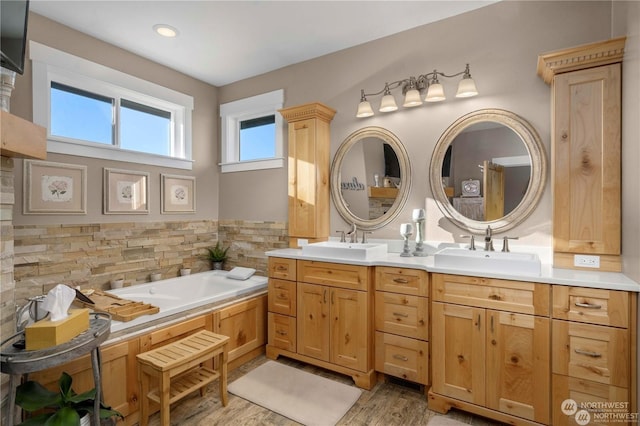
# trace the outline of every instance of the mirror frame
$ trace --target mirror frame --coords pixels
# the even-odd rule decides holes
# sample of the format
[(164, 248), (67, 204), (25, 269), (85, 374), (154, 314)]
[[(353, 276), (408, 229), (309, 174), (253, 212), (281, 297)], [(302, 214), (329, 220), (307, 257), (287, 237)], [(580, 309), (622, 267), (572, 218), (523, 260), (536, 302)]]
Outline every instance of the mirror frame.
[[(375, 230), (387, 225), (399, 215), (408, 198), (411, 185), (411, 169), (408, 154), (402, 143), (393, 133), (382, 127), (370, 126), (358, 130), (349, 135), (340, 146), (335, 154), (331, 168), (331, 196), (338, 212), (342, 218), (350, 224), (355, 224), (360, 230)], [(401, 181), (397, 197), (387, 213), (375, 219), (363, 219), (354, 215), (348, 208), (342, 195), (341, 188), (341, 169), (344, 158), (349, 151), (357, 142), (370, 137), (377, 137), (392, 147), (398, 158), (401, 177)]]
[[(430, 184), (433, 196), (439, 208), (444, 215), (457, 226), (474, 234), (483, 233), (489, 225), (496, 232), (503, 232), (513, 228), (529, 216), (535, 209), (544, 190), (547, 171), (547, 162), (544, 147), (538, 134), (532, 125), (525, 119), (510, 111), (499, 109), (482, 109), (465, 115), (459, 118), (444, 131), (437, 143), (430, 163)], [(478, 221), (467, 218), (454, 209), (445, 193), (442, 183), (442, 164), (448, 147), (463, 130), (474, 124), (487, 121), (496, 122), (509, 128), (519, 136), (525, 145), (531, 159), (531, 165), (529, 187), (519, 204), (510, 212), (501, 218), (491, 221)]]

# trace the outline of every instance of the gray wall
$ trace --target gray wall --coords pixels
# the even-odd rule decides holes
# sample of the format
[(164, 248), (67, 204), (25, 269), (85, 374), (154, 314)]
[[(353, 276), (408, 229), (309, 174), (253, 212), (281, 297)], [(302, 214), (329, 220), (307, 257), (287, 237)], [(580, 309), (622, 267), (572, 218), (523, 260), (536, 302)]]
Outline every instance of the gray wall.
[[(462, 232), (448, 221), (433, 202), (428, 180), (429, 163), (437, 140), (450, 123), (462, 115), (481, 108), (501, 108), (513, 111), (530, 121), (539, 133), (548, 152), (550, 136), (550, 88), (536, 74), (537, 56), (541, 53), (611, 38), (612, 7), (610, 2), (539, 2), (507, 1), (494, 4), (462, 15), (424, 26), (219, 88), (219, 100), (226, 102), (280, 88), (285, 89), (285, 107), (319, 100), (338, 111), (331, 125), (331, 148), (333, 153), (350, 133), (362, 127), (372, 125), (385, 127), (398, 136), (407, 149), (412, 165), (412, 188), (408, 202), (399, 217), (385, 228), (375, 231), (372, 238), (398, 238), (399, 223), (411, 221), (411, 210), (418, 207), (427, 207), (426, 238), (433, 240), (457, 240)], [(364, 120), (354, 118), (361, 88), (371, 92), (379, 90), (385, 83), (437, 69), (446, 73), (460, 72), (468, 61), (481, 96), (464, 100), (453, 98), (458, 79), (442, 80), (448, 95), (447, 101), (375, 116)], [(273, 171), (221, 175), (220, 182), (220, 218), (286, 220), (286, 169)], [(519, 243), (552, 247), (552, 206), (548, 178), (546, 189), (538, 207), (529, 218), (509, 233), (521, 237)], [(347, 225), (331, 206), (331, 231), (346, 229)], [(267, 211), (252, 208), (256, 205), (272, 205)], [(250, 195), (241, 199), (233, 197), (240, 192)], [(379, 102), (377, 98), (371, 102), (375, 110)]]
[[(119, 222), (168, 221), (206, 219), (217, 220), (219, 199), (218, 194), (218, 122), (216, 118), (218, 113), (217, 88), (150, 61), (35, 14), (30, 13), (28, 38), (46, 45), (195, 97), (192, 124), (194, 167), (191, 171), (57, 154), (48, 154), (47, 161), (88, 165), (88, 182), (87, 215), (60, 215), (22, 216), (22, 160), (15, 160), (15, 203), (13, 219), (14, 225), (62, 223), (67, 224)], [(103, 167), (150, 172), (150, 215), (102, 215), (102, 171)], [(196, 214), (160, 215), (160, 173), (196, 176)], [(32, 119), (32, 99), (31, 62), (26, 60), (24, 75), (16, 77), (16, 86), (11, 99), (11, 112), (28, 120)]]

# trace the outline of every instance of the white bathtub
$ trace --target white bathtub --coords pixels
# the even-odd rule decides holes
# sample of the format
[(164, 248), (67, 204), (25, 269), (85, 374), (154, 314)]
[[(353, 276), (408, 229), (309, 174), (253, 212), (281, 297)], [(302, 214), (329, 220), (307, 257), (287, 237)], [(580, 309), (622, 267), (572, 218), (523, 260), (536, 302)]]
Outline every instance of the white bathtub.
[(150, 315), (143, 315), (133, 320), (125, 322), (117, 321), (112, 321), (111, 329), (112, 333), (192, 309), (198, 307), (245, 294), (253, 291), (267, 288), (267, 277), (255, 275), (244, 281), (235, 280), (226, 277), (227, 271), (207, 271), (200, 273), (136, 285), (119, 289), (109, 290), (109, 292), (125, 299), (144, 302), (159, 307), (160, 311), (156, 314)]

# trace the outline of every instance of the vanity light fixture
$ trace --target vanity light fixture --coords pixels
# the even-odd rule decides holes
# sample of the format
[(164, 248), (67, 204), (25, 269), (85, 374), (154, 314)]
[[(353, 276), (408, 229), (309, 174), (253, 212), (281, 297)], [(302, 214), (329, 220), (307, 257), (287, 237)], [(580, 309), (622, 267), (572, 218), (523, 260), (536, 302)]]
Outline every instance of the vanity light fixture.
[(165, 24), (157, 24), (153, 26), (154, 31), (158, 34), (164, 37), (171, 38), (175, 38), (178, 34), (178, 30), (175, 28), (169, 25)]
[(460, 98), (476, 96), (478, 93), (475, 83), (471, 76), (469, 64), (466, 64), (465, 70), (451, 75), (444, 74), (436, 70), (416, 77), (411, 77), (390, 83), (386, 83), (383, 89), (374, 93), (366, 93), (362, 88), (360, 102), (358, 106), (356, 117), (361, 118), (372, 116), (374, 112), (367, 98), (369, 96), (383, 95), (379, 109), (380, 112), (390, 112), (398, 109), (395, 99), (391, 91), (401, 87), (404, 98), (403, 107), (412, 107), (421, 105), (423, 101), (421, 97), (423, 92), (426, 90), (425, 102), (438, 102), (446, 99), (443, 86), (439, 81), (438, 77), (452, 78), (463, 75), (462, 79), (459, 83), (456, 97)]

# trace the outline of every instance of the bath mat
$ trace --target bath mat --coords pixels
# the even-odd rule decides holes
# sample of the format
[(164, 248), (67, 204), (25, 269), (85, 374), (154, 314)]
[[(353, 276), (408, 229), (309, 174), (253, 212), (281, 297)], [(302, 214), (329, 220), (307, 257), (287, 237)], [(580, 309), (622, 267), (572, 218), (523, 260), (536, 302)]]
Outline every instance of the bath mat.
[(454, 419), (453, 418), (440, 415), (433, 415), (429, 420), (427, 425), (430, 426), (468, 426), (468, 424)]
[(335, 425), (359, 398), (362, 392), (360, 389), (340, 383), (273, 361), (268, 361), (228, 385), (229, 392), (307, 426), (316, 426)]

